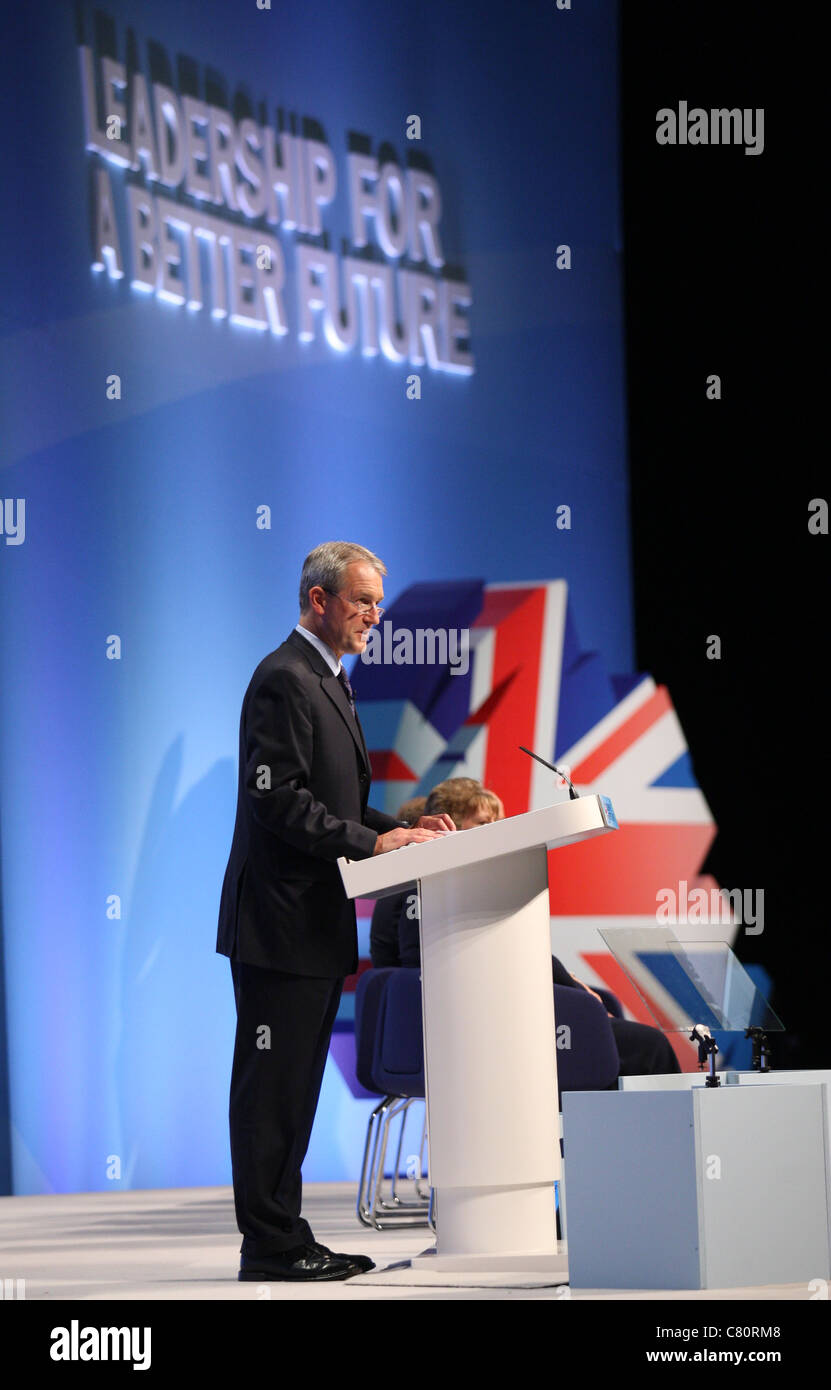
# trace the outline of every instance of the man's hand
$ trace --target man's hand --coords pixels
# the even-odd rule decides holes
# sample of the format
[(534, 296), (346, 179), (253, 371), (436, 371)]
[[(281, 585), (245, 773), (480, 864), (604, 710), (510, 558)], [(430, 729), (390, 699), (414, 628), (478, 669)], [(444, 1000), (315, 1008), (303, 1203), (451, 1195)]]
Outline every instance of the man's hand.
[[(421, 819), (417, 825), (409, 828), (397, 828), (378, 836), (374, 850), (373, 855), (391, 851), (399, 848), (405, 845), (424, 842), (441, 837), (447, 833), (446, 828), (437, 829), (431, 828), (433, 822), (437, 822), (444, 819), (443, 817), (427, 817)], [(423, 824), (424, 820), (431, 822), (431, 827)]]

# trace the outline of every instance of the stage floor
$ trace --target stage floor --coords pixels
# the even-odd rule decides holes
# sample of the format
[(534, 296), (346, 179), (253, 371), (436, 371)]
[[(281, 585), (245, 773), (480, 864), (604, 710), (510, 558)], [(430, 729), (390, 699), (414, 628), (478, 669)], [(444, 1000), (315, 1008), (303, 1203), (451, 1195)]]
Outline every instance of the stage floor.
[[(264, 1296), (261, 1284), (237, 1282), (239, 1242), (230, 1187), (218, 1187), (0, 1198), (0, 1280), (14, 1280), (15, 1294), (7, 1283), (7, 1297), (23, 1295), (26, 1300), (221, 1300), (250, 1301)], [(358, 1284), (350, 1281), (307, 1285), (269, 1282), (265, 1296), (273, 1299), (360, 1301), (368, 1299), (469, 1300), (541, 1299), (694, 1301), (755, 1300), (809, 1301), (813, 1293), (807, 1284), (705, 1291), (583, 1290), (564, 1288), (458, 1288)], [(377, 1231), (360, 1226), (354, 1213), (355, 1187), (351, 1183), (306, 1185), (303, 1209), (317, 1240), (335, 1250), (369, 1254), (379, 1269), (411, 1258), (434, 1243), (430, 1229)]]

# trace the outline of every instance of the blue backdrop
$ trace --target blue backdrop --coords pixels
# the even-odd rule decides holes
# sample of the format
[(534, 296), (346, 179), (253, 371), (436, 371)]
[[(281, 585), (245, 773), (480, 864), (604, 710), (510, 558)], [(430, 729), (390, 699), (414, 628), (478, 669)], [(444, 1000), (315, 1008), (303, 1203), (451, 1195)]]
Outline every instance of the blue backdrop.
[[(549, 4), (470, 6), (445, 1), (329, 4), (282, 0), (269, 11), (205, 0), (106, 0), (103, 15), (53, 0), (46, 20), (37, 8), (7, 14), (0, 89), (4, 132), (2, 355), (2, 741), (2, 915), (13, 1191), (24, 1193), (230, 1182), (227, 1111), (234, 1016), (229, 964), (214, 954), (217, 905), (234, 820), (239, 706), (252, 670), (296, 622), (298, 573), (305, 553), (322, 539), (357, 539), (385, 558), (389, 599), (416, 581), (468, 578), (493, 582), (566, 577), (583, 646), (602, 652), (611, 670), (633, 669), (622, 340), (617, 5), (585, 0), (571, 12)], [(198, 200), (86, 148), (79, 43), (89, 47), (101, 122), (108, 113), (99, 60), (106, 55), (166, 86), (329, 145), (338, 191), (321, 210), (322, 236), (257, 222), (282, 248), (287, 332), (260, 331), (185, 305), (133, 287), (129, 185), (199, 210)], [(347, 155), (354, 138), (381, 161), (430, 170), (441, 191), (440, 237), (446, 268), (414, 267), (469, 285), (470, 374), (329, 347), (316, 309), (314, 340), (299, 339), (300, 246), (351, 256)], [(330, 1064), (305, 1173), (308, 1180), (356, 1177), (368, 1102), (356, 1100)], [(109, 183), (124, 276), (93, 269), (102, 169)], [(371, 264), (394, 266), (367, 222)], [(246, 215), (212, 204), (210, 216), (242, 229)], [(421, 140), (407, 140), (407, 120), (420, 116)], [(571, 529), (556, 525), (560, 506), (571, 507)]]

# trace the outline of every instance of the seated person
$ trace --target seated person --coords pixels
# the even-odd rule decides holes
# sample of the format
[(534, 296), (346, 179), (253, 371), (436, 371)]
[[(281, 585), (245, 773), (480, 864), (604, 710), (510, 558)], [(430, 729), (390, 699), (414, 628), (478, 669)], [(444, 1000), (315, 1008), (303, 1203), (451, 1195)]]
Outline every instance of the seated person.
[[(608, 1015), (620, 1061), (618, 1075), (660, 1075), (680, 1072), (681, 1068), (669, 1039), (657, 1028), (633, 1021), (621, 1019)], [(557, 958), (552, 955), (553, 985), (585, 989), (606, 1007), (600, 995), (576, 977), (572, 976)]]
[[(373, 967), (404, 966), (419, 967), (420, 961), (417, 885), (411, 884), (401, 893), (377, 900), (373, 912), (370, 931), (370, 954)], [(500, 799), (474, 779), (459, 777), (446, 780), (435, 787), (428, 798), (414, 798), (398, 808), (397, 819), (414, 822), (420, 815), (429, 814), (425, 806), (441, 803), (441, 808), (451, 816), (458, 829), (465, 829), (504, 818), (504, 808)]]
[[(407, 908), (408, 890), (403, 893), (377, 900), (372, 915), (370, 933), (370, 954), (373, 967), (378, 968), (402, 965), (399, 946), (399, 920), (401, 912)], [(414, 825), (423, 814), (427, 798), (421, 796), (409, 799), (398, 808), (397, 820)], [(407, 964), (419, 964), (418, 953), (414, 962), (408, 960)], [(416, 917), (416, 943), (418, 946), (418, 926)]]
[[(420, 949), (417, 890), (414, 884), (398, 894), (377, 901), (373, 913), (370, 936), (372, 966), (420, 966)], [(399, 810), (398, 819), (405, 820), (424, 814), (449, 813), (459, 831), (505, 818), (504, 807), (499, 797), (475, 779), (459, 777), (445, 780), (433, 789), (422, 808), (415, 812), (409, 809), (415, 803), (407, 803)], [(608, 1015), (620, 1061), (619, 1075), (640, 1075), (678, 1073), (681, 1069), (669, 1039), (658, 1028)], [(552, 984), (585, 989), (602, 1003), (600, 996), (566, 970), (558, 958), (552, 955)]]

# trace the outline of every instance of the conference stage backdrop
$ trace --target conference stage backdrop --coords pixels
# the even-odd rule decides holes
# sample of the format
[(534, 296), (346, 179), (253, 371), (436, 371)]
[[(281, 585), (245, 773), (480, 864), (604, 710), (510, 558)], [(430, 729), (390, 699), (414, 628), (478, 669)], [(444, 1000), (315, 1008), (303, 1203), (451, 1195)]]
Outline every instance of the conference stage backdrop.
[[(7, 13), (0, 96), (5, 138), (2, 329), (2, 733), (1, 738), (2, 930), (13, 1191), (22, 1193), (229, 1182), (227, 1108), (234, 1021), (229, 964), (214, 953), (217, 906), (234, 818), (239, 705), (252, 670), (294, 624), (302, 557), (321, 539), (357, 539), (385, 558), (392, 601), (420, 583), (451, 596), (455, 587), (563, 581), (580, 640), (614, 672), (632, 671), (632, 625), (623, 392), (616, 4), (598, 0), (579, 4), (350, 3), (103, 0), (100, 9), (56, 1)], [(367, 1109), (331, 1057), (305, 1173), (310, 1180), (356, 1176)], [(564, 744), (547, 710), (544, 757)]]

